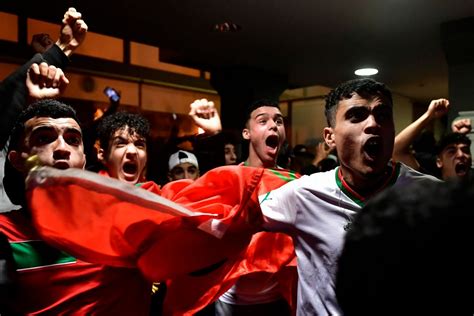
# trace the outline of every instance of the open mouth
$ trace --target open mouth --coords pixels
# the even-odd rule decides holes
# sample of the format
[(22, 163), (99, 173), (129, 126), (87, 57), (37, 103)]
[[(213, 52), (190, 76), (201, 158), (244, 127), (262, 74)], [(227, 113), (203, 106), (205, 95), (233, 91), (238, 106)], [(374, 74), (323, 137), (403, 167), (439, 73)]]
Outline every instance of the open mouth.
[(129, 174), (135, 174), (137, 172), (138, 168), (136, 164), (137, 163), (131, 162), (127, 162), (125, 163), (124, 163), (122, 168), (124, 173)]
[(57, 169), (63, 169), (61, 170), (68, 169), (70, 167), (68, 163), (64, 161), (61, 161), (57, 162), (52, 166)]
[(383, 147), (382, 142), (380, 137), (373, 137), (369, 139), (368, 139), (365, 144), (364, 143), (363, 149), (367, 154), (369, 157), (374, 158), (378, 156), (379, 156), (382, 151)]
[(455, 165), (455, 171), (457, 175), (464, 175), (468, 173), (470, 169), (470, 166), (467, 164), (463, 162), (462, 162)]
[(276, 135), (269, 135), (265, 141), (265, 144), (269, 147), (274, 149), (278, 148), (279, 144), (279, 137)]

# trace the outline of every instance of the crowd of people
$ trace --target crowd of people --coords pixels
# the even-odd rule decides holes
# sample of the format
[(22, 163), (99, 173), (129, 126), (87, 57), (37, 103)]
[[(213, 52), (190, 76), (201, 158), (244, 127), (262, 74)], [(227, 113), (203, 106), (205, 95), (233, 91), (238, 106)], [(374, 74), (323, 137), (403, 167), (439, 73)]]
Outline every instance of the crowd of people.
[[(469, 226), (473, 216), (470, 207), (473, 200), (470, 142), (471, 121), (465, 119), (452, 122), (451, 131), (424, 152), (415, 148), (416, 139), (432, 121), (448, 113), (449, 100), (433, 100), (422, 116), (395, 136), (392, 93), (385, 84), (366, 78), (342, 82), (327, 95), (325, 109), (327, 123), (318, 142), (289, 146), (286, 140), (285, 121), (277, 101), (262, 99), (244, 106), (248, 117), (242, 124), (241, 141), (224, 131), (213, 101), (199, 98), (190, 105), (189, 116), (205, 133), (193, 137), (191, 150), (174, 139), (167, 154), (167, 185), (160, 186), (147, 178), (150, 122), (140, 114), (121, 111), (118, 103), (86, 129), (81, 124), (73, 107), (59, 100), (68, 82), (66, 70), (70, 56), (85, 39), (88, 28), (80, 13), (71, 7), (65, 13), (57, 43), (44, 36), (36, 37), (37, 54), (0, 84), (0, 145), (2, 149), (5, 197), (0, 216), (0, 314), (151, 315), (409, 315), (434, 314), (473, 315), (472, 286)], [(242, 146), (249, 156), (240, 157)]]

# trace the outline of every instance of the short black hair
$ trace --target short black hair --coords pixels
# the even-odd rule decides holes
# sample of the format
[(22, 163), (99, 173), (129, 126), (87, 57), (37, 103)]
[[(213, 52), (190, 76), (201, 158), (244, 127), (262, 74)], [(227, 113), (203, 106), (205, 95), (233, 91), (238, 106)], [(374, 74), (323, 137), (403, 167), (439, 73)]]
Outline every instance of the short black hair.
[(149, 122), (146, 118), (139, 114), (122, 111), (123, 112), (117, 112), (102, 119), (97, 129), (98, 138), (102, 149), (107, 150), (109, 145), (110, 138), (114, 135), (116, 131), (127, 128), (129, 129), (131, 134), (135, 133), (147, 139), (148, 139), (150, 131), (150, 126)]
[(25, 122), (34, 117), (49, 117), (54, 119), (61, 118), (70, 118), (76, 121), (80, 126), (80, 122), (75, 111), (71, 106), (54, 99), (42, 99), (31, 104), (22, 111), (18, 117), (10, 135), (10, 139), (8, 149), (8, 151), (19, 149), (21, 139), (24, 134)]
[(261, 107), (265, 106), (278, 108), (280, 111), (279, 103), (276, 101), (269, 99), (259, 99), (249, 104), (246, 109), (246, 118), (244, 124), (245, 127), (251, 117), (251, 113), (255, 110)]
[(373, 199), (358, 213), (346, 235), (344, 247), (338, 263), (336, 290), (338, 301), (345, 315), (472, 315), (474, 310), (473, 291), (472, 285), (474, 281), (473, 258), (471, 250), (474, 245), (474, 234), (472, 227), (474, 216), (471, 206), (474, 202), (474, 187), (472, 183), (452, 182), (426, 182), (420, 181), (404, 186), (392, 187)]
[(468, 148), (471, 144), (471, 141), (467, 135), (463, 134), (454, 132), (450, 132), (450, 133), (445, 134), (438, 142), (436, 146), (436, 154), (439, 155), (448, 145), (455, 144), (464, 144), (468, 146)]
[[(42, 99), (31, 104), (24, 109), (17, 118), (16, 122), (11, 133), (8, 147), (8, 151), (17, 150), (23, 145), (22, 140), (24, 136), (25, 128), (25, 122), (34, 117), (47, 117), (55, 119), (60, 118), (70, 118), (76, 121), (80, 127), (80, 122), (76, 114), (76, 112), (71, 106), (54, 99)], [(25, 181), (22, 173), (14, 168), (9, 159), (5, 159), (4, 168), (4, 174), (3, 183), (5, 191), (13, 204), (24, 205), (25, 201), (24, 193), (25, 191)]]
[(325, 114), (328, 126), (334, 126), (335, 120), (335, 116), (339, 102), (344, 99), (349, 99), (356, 93), (365, 98), (377, 96), (381, 96), (389, 100), (391, 105), (393, 104), (392, 95), (389, 89), (384, 84), (369, 78), (364, 78), (362, 79), (356, 79), (345, 82), (341, 84), (331, 91), (326, 97)]

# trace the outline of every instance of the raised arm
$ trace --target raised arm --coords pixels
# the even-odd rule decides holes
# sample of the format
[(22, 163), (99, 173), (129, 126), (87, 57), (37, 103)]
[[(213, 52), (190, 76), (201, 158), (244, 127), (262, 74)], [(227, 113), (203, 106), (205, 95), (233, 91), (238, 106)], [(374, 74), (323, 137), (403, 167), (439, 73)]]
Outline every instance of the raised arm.
[(62, 21), (62, 25), (59, 38), (55, 44), (63, 51), (65, 55), (69, 57), (73, 52), (76, 49), (81, 45), (85, 38), (88, 29), (87, 25), (82, 18), (82, 14), (74, 8), (69, 8), (67, 12), (65, 13)]
[(214, 135), (222, 131), (222, 127), (219, 115), (216, 109), (213, 101), (209, 101), (206, 99), (198, 99), (193, 102), (190, 106), (190, 110), (189, 115), (199, 127), (203, 129), (207, 135)]
[(469, 118), (463, 118), (461, 119), (460, 119), (453, 121), (452, 126), (452, 132), (463, 134), (466, 134), (470, 132), (472, 128), (471, 121)]
[(45, 63), (38, 64), (34, 63), (29, 69), (27, 75), (26, 84), (28, 91), (29, 98), (33, 101), (38, 99), (49, 98), (56, 98), (63, 92), (69, 83), (69, 81), (66, 77), (61, 69)]
[(87, 26), (81, 18), (81, 14), (71, 7), (65, 14), (58, 41), (51, 47), (42, 54), (36, 54), (27, 62), (6, 78), (0, 85), (0, 148), (3, 148), (8, 138), (13, 125), (18, 115), (27, 104), (28, 92), (26, 82), (28, 69), (35, 63), (40, 64), (44, 62), (62, 69), (65, 69), (69, 62), (68, 56), (83, 42), (87, 30)]
[(427, 125), (435, 119), (443, 116), (447, 114), (449, 107), (449, 101), (446, 99), (439, 99), (431, 101), (426, 112), (415, 121), (399, 133), (395, 138), (393, 157), (394, 161), (400, 161), (416, 170), (420, 170), (420, 165), (413, 154), (410, 148), (411, 145), (415, 139)]

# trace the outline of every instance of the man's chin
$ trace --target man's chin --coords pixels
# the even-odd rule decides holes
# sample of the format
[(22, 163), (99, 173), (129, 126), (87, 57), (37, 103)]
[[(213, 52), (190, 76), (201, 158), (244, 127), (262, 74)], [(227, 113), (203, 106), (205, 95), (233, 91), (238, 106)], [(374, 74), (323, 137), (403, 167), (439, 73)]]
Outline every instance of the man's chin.
[(54, 168), (63, 170), (71, 168), (70, 167), (70, 165), (68, 163), (64, 162), (59, 162), (55, 163), (52, 167), (54, 167)]
[(137, 182), (138, 184), (138, 178), (137, 176), (125, 175), (121, 174), (118, 179), (123, 182), (129, 183), (135, 185)]

